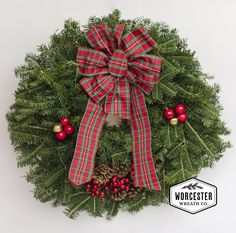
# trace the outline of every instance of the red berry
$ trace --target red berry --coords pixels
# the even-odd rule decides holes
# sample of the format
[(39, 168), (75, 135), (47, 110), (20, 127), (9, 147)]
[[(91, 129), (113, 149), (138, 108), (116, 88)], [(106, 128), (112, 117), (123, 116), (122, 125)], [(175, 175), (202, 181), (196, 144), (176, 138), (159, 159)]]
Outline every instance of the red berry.
[(74, 128), (70, 125), (69, 124), (65, 126), (64, 129), (65, 133), (70, 135), (74, 133)]
[(179, 114), (178, 117), (178, 121), (180, 122), (184, 122), (188, 119), (188, 115), (185, 113), (181, 113), (183, 114)]
[(101, 191), (100, 194), (101, 197), (104, 197), (105, 195), (105, 193)]
[(186, 110), (186, 106), (183, 104), (177, 104), (175, 108), (175, 110), (177, 114), (181, 114), (185, 112)]
[(121, 185), (120, 186), (121, 189), (125, 189), (126, 187), (127, 186), (123, 184)]
[(110, 188), (108, 186), (104, 186), (104, 189), (107, 190)]
[(112, 178), (112, 182), (116, 182), (117, 178), (116, 176)]
[(132, 169), (130, 172), (130, 175), (134, 175), (134, 171)]
[(118, 191), (117, 187), (116, 189), (115, 187), (113, 190), (113, 193), (117, 193)]
[(93, 179), (93, 184), (96, 185), (98, 184), (95, 179), (94, 181)]
[(93, 185), (93, 189), (97, 190), (96, 189), (99, 187), (97, 185)]
[(66, 137), (66, 133), (63, 131), (56, 133), (56, 139), (60, 141), (63, 141)]
[(95, 192), (96, 195), (99, 195), (100, 193), (99, 189), (98, 191), (97, 189)]
[(102, 196), (101, 201), (104, 202), (105, 200), (104, 196), (103, 198)]
[(69, 124), (69, 120), (70, 121), (68, 117), (64, 118), (60, 118), (62, 119), (60, 121), (61, 125), (65, 126)]
[(164, 117), (167, 119), (172, 119), (174, 116), (174, 110), (171, 108), (167, 109), (164, 111)]
[(119, 185), (118, 184), (117, 182), (113, 182), (113, 185), (114, 187)]
[(129, 183), (129, 178), (125, 178), (125, 183)]
[(91, 187), (91, 184), (87, 184), (86, 187), (88, 189), (92, 188)]
[(127, 186), (125, 187), (126, 191), (129, 191), (130, 188), (131, 187)]
[(96, 194), (92, 192), (91, 194), (94, 198), (95, 195)]
[(120, 179), (120, 184), (124, 184), (125, 183), (123, 179), (121, 181)]

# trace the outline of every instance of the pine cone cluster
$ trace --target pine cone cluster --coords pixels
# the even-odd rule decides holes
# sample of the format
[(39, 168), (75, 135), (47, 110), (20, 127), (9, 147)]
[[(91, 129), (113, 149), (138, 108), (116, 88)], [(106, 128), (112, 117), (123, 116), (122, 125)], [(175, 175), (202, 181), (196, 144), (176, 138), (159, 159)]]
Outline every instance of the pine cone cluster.
[(103, 164), (98, 166), (94, 169), (94, 173), (93, 178), (91, 184), (87, 184), (87, 190), (91, 192), (93, 196), (100, 193), (102, 194), (102, 199), (104, 199), (104, 196), (108, 196), (116, 201), (121, 201), (125, 199), (126, 198), (131, 198), (136, 196), (141, 190), (141, 188), (137, 187), (134, 186), (134, 174), (133, 165), (126, 164), (119, 162), (121, 163), (116, 164), (112, 166), (111, 167)]
[(103, 184), (108, 182), (109, 180), (113, 175), (113, 169), (110, 167), (106, 165), (102, 164), (103, 165), (100, 165), (96, 167), (95, 167), (94, 171), (93, 180), (94, 180), (99, 184)]
[(138, 195), (138, 194), (141, 190), (142, 189), (137, 187), (133, 187), (131, 188), (127, 191), (128, 190), (121, 190), (117, 193), (113, 193), (111, 196), (111, 198), (115, 200), (116, 201), (121, 201), (125, 199), (126, 198), (132, 198)]
[(116, 176), (120, 178), (127, 176), (131, 170), (131, 166), (128, 164), (121, 163), (113, 165), (113, 176)]

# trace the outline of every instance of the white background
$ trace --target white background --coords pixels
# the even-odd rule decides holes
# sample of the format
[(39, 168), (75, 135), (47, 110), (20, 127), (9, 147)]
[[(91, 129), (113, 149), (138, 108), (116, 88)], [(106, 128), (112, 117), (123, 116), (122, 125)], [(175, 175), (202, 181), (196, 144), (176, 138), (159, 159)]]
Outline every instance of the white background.
[(5, 118), (5, 114), (9, 107), (14, 101), (13, 93), (17, 86), (18, 80), (14, 78), (13, 68), (23, 63), (26, 52), (36, 52), (36, 45), (48, 43), (50, 34), (63, 27), (63, 20), (73, 18), (85, 24), (89, 16), (94, 15), (101, 16), (109, 13), (116, 8), (121, 9), (124, 18), (131, 18), (141, 16), (145, 16), (157, 21), (164, 21), (172, 27), (177, 27), (181, 36), (188, 39), (189, 46), (195, 50), (205, 72), (215, 76), (215, 80), (222, 86), (221, 102), (224, 107), (223, 118), (232, 130), (232, 134), (229, 138), (235, 145), (236, 115), (235, 73), (236, 59), (236, 2), (228, 0), (136, 0), (17, 0), (0, 0), (0, 132), (0, 232), (9, 233), (50, 233), (54, 232), (65, 233), (120, 232), (124, 233), (133, 232), (139, 233), (143, 232), (178, 233), (203, 233), (210, 232), (219, 233), (223, 231), (228, 233), (235, 232), (236, 224), (235, 218), (236, 168), (235, 147), (227, 151), (224, 156), (213, 169), (206, 169), (201, 172), (200, 178), (217, 186), (219, 195), (217, 206), (195, 215), (191, 215), (166, 205), (159, 207), (148, 207), (136, 214), (121, 213), (111, 221), (100, 218), (94, 218), (84, 214), (74, 221), (67, 218), (62, 212), (62, 208), (52, 208), (49, 203), (44, 204), (35, 200), (32, 195), (33, 187), (24, 180), (25, 170), (16, 168), (16, 155), (11, 146)]

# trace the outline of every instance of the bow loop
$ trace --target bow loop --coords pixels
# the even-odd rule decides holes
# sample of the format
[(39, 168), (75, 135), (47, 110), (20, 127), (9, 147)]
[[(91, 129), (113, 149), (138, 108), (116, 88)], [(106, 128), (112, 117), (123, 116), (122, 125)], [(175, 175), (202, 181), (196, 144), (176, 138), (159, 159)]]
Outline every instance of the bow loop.
[(131, 62), (129, 63), (131, 66), (135, 66), (143, 70), (156, 75), (158, 76), (160, 72), (161, 66), (161, 58), (159, 58), (159, 57), (147, 54), (137, 54), (139, 55), (135, 55), (130, 58)]
[(114, 39), (116, 49), (120, 48), (120, 45), (123, 31), (125, 27), (125, 25), (123, 24), (118, 24), (115, 29), (114, 36), (115, 41)]
[(80, 73), (81, 74), (85, 76), (95, 76), (101, 74), (106, 74), (108, 73), (107, 64), (108, 59), (106, 55), (103, 53), (99, 51), (84, 47), (80, 46), (77, 51), (77, 56), (76, 61), (78, 64), (79, 69)]
[(102, 100), (113, 88), (115, 83), (115, 79), (113, 76), (109, 75), (97, 75), (99, 76), (89, 78), (85, 77), (83, 78), (79, 81), (81, 85), (91, 99), (96, 103)]
[(140, 28), (138, 28), (133, 31), (126, 34), (123, 38), (121, 42), (121, 46), (125, 53), (127, 53), (127, 55), (133, 55), (138, 54), (147, 53), (153, 49), (156, 44), (155, 40), (151, 38), (147, 31), (142, 27)]
[(99, 24), (101, 25), (96, 25), (92, 27), (92, 28), (88, 30), (85, 36), (90, 45), (96, 50), (105, 52), (106, 53), (110, 55), (112, 55), (112, 50), (114, 49), (114, 45), (113, 40), (112, 41), (113, 36), (110, 30), (107, 25), (103, 24)]

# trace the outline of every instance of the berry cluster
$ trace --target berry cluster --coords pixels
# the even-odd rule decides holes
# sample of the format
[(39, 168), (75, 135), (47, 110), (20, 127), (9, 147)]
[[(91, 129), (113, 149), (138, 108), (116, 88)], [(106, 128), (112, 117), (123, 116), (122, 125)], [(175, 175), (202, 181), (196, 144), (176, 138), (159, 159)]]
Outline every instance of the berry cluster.
[[(164, 112), (164, 117), (168, 120), (170, 120), (170, 123), (173, 125), (177, 124), (179, 122), (184, 122), (188, 119), (188, 115), (186, 113), (186, 106), (183, 104), (177, 104), (175, 108), (176, 109), (170, 108), (166, 109)], [(175, 113), (177, 114), (177, 118), (175, 118)]]
[(86, 187), (87, 191), (91, 193), (91, 196), (96, 197), (94, 196), (99, 196), (101, 197), (101, 201), (105, 201), (105, 192), (103, 191), (102, 190), (101, 184), (96, 182), (96, 181), (92, 179), (89, 183), (86, 184)]
[(57, 134), (55, 136), (57, 140), (61, 141), (65, 140), (66, 136), (69, 135), (73, 134), (74, 133), (74, 129), (70, 124), (69, 125), (70, 121), (69, 117), (65, 117), (67, 118), (62, 118), (61, 117), (60, 122), (59, 124), (55, 124), (53, 127), (53, 132)]
[(117, 194), (120, 192), (126, 191), (127, 192), (132, 188), (136, 185), (135, 184), (133, 178), (132, 178), (134, 175), (133, 165), (130, 166), (132, 166), (132, 170), (130, 170), (129, 174), (124, 177), (113, 176), (109, 181), (103, 184), (98, 183), (97, 181), (93, 179), (88, 183), (85, 184), (85, 186), (88, 192), (90, 192), (92, 197), (100, 196), (100, 200), (103, 201), (105, 201), (105, 197), (108, 196), (110, 197), (113, 194)]

